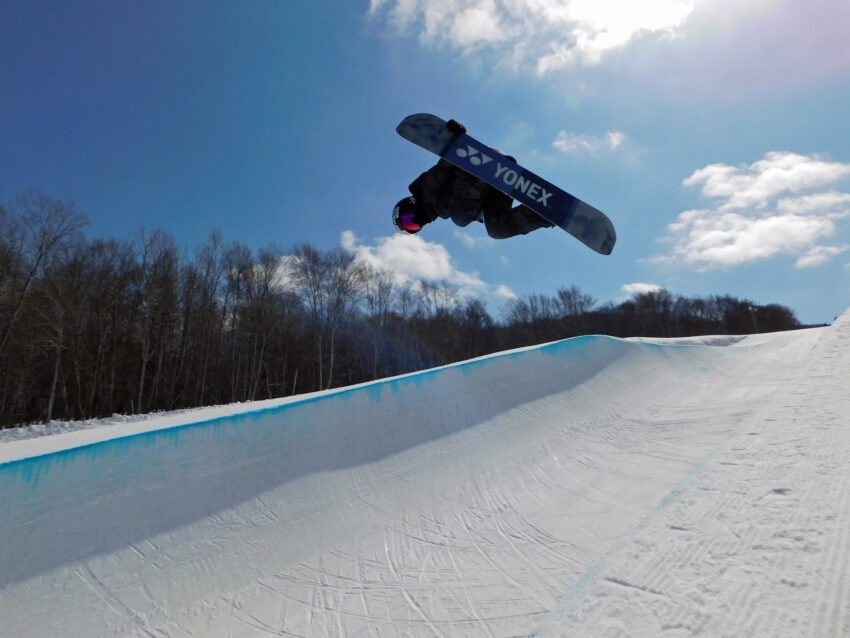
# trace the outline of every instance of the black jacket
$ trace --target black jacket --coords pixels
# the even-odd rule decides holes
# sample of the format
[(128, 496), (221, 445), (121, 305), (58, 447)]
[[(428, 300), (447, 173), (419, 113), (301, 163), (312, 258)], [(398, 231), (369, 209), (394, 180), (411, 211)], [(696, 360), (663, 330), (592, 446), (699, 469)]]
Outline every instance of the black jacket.
[(499, 239), (525, 234), (543, 226), (552, 225), (525, 206), (512, 208), (512, 198), (467, 172), (441, 158), (436, 165), (421, 175), (409, 185), (409, 190), (418, 201), (432, 210), (431, 222), (436, 218), (451, 219), (456, 224), (463, 227), (474, 221), (483, 221), (489, 235), (494, 238)]

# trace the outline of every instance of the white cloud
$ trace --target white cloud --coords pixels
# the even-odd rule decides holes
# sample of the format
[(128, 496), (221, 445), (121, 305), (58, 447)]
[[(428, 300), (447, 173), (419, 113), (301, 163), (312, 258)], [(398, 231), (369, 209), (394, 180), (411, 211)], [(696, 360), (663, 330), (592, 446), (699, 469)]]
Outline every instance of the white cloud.
[(473, 249), (483, 246), (491, 245), (497, 241), (486, 235), (482, 236), (475, 236), (469, 233), (468, 231), (460, 229), (456, 229), (453, 234), (453, 236), (462, 242), (466, 248)]
[(664, 288), (658, 284), (639, 282), (634, 283), (626, 284), (622, 286), (622, 290), (629, 296), (654, 292), (658, 292)]
[(506, 39), (507, 35), (500, 25), (500, 19), (497, 13), (493, 2), (483, 2), (476, 6), (470, 7), (455, 16), (451, 29), (450, 40), (467, 43), (472, 46), (500, 42)]
[(501, 47), (499, 53), (504, 61), (517, 66), (531, 66), (541, 76), (556, 70), (578, 65), (593, 65), (599, 63), (605, 55), (622, 48), (641, 35), (660, 32), (667, 33), (679, 26), (694, 9), (693, 0), (644, 0), (640, 3), (629, 0), (370, 0), (369, 15), (384, 17), (399, 33), (416, 32), (424, 43), (450, 46), (468, 52), (485, 47)]
[(626, 137), (624, 133), (617, 131), (611, 131), (606, 134), (606, 142), (609, 147), (613, 150), (617, 148), (624, 142)]
[(406, 236), (399, 234), (377, 239), (375, 245), (371, 246), (360, 243), (353, 231), (343, 231), (340, 244), (345, 250), (354, 254), (357, 259), (378, 268), (388, 269), (394, 272), (399, 283), (421, 279), (432, 281), (446, 281), (468, 290), (482, 291), (488, 288), (487, 284), (479, 278), (476, 273), (466, 273), (456, 268), (452, 262), (451, 256), (443, 245), (426, 241), (418, 236)]
[(480, 278), (477, 272), (468, 273), (457, 268), (446, 248), (441, 244), (429, 242), (418, 236), (406, 236), (399, 234), (376, 239), (373, 245), (362, 244), (353, 231), (347, 230), (341, 234), (340, 244), (343, 249), (353, 254), (357, 260), (365, 262), (378, 269), (388, 269), (394, 273), (397, 284), (402, 285), (409, 282), (416, 284), (422, 279), (435, 283), (445, 281), (457, 288), (460, 298), (478, 297), (487, 300), (516, 298), (517, 294), (504, 284), (496, 285), (488, 284)]
[[(340, 246), (348, 252), (356, 253), (358, 248), (358, 240), (356, 234), (352, 231), (346, 230), (341, 233)], [(382, 0), (373, 0), (373, 2), (379, 2)]]
[[(565, 41), (551, 43), (552, 52), (541, 57), (536, 64), (539, 75), (581, 63), (589, 65), (597, 64), (607, 54), (623, 47), (639, 35), (654, 32), (668, 32), (678, 27), (693, 10), (693, 2), (682, 0), (646, 0), (639, 2), (624, 0), (572, 0), (568, 2), (546, 2), (556, 21), (569, 30), (571, 37)], [(522, 4), (533, 5), (538, 3), (530, 1)]]
[[(816, 155), (803, 155), (787, 152), (769, 152), (763, 159), (752, 164), (735, 167), (724, 164), (712, 164), (696, 171), (682, 183), (687, 186), (699, 186), (703, 195), (716, 200), (716, 207), (684, 211), (668, 228), (667, 240), (673, 245), (670, 254), (656, 260), (682, 262), (704, 270), (727, 267), (768, 259), (780, 255), (798, 256), (796, 268), (818, 266), (844, 251), (846, 247), (827, 246), (820, 243), (837, 232), (837, 220), (850, 216), (850, 195), (833, 190), (803, 194), (799, 193), (820, 188), (850, 175), (850, 164), (829, 162)], [(793, 192), (793, 197), (778, 197)]]
[(676, 237), (676, 245), (673, 251), (673, 257), (692, 265), (705, 269), (736, 266), (745, 263), (763, 260), (782, 254), (799, 254), (810, 250), (820, 240), (835, 233), (835, 225), (831, 220), (814, 216), (784, 215), (771, 215), (755, 218), (736, 213), (724, 213), (712, 210), (700, 210), (681, 213), (678, 221), (669, 227)]
[(477, 272), (468, 273), (457, 268), (446, 248), (441, 244), (429, 242), (418, 236), (407, 236), (399, 234), (377, 238), (372, 245), (362, 244), (353, 231), (347, 230), (341, 234), (340, 244), (343, 249), (353, 254), (358, 261), (362, 261), (378, 269), (387, 269), (394, 273), (396, 284), (401, 285), (412, 283), (416, 289), (421, 279), (433, 283), (439, 283), (444, 281), (455, 287), (460, 299), (476, 297), (488, 302), (492, 302), (516, 298), (516, 293), (504, 284), (494, 285), (488, 284), (480, 278)]
[(612, 151), (618, 148), (624, 142), (626, 137), (624, 133), (617, 131), (610, 131), (606, 133), (604, 137), (597, 137), (573, 133), (563, 130), (558, 133), (558, 134), (552, 145), (561, 152), (568, 153), (596, 153), (602, 150), (607, 150)]
[(766, 154), (764, 159), (747, 166), (735, 167), (723, 164), (713, 164), (698, 170), (682, 182), (687, 186), (702, 185), (701, 192), (708, 197), (727, 199), (720, 208), (731, 209), (766, 206), (773, 197), (785, 192), (799, 192), (803, 190), (828, 184), (850, 175), (850, 164), (835, 163), (823, 160), (817, 155), (806, 156), (790, 152), (773, 151)]
[(848, 245), (840, 246), (816, 246), (807, 253), (799, 258), (795, 263), (795, 267), (799, 269), (817, 266), (850, 249)]
[(824, 78), (850, 76), (850, 5), (844, 0), (746, 0), (503, 0), (370, 0), (368, 16), (384, 23), (399, 34), (415, 34), (425, 46), (452, 48), (467, 56), (474, 53), (492, 54), (487, 63), (501, 73), (508, 69), (521, 74), (534, 73), (540, 77), (562, 70), (573, 70), (595, 66), (629, 47), (628, 56), (619, 56), (617, 68), (632, 82), (651, 91), (665, 91), (679, 99), (690, 96), (701, 101), (706, 99), (737, 100), (756, 92), (783, 87), (809, 86)]
[(518, 298), (515, 292), (506, 285), (502, 284), (497, 287), (495, 291), (496, 295), (505, 299), (514, 299)]
[(833, 191), (792, 198), (784, 198), (779, 200), (777, 204), (778, 211), (786, 213), (801, 214), (817, 213), (826, 215), (834, 219), (842, 218), (850, 215), (850, 194)]

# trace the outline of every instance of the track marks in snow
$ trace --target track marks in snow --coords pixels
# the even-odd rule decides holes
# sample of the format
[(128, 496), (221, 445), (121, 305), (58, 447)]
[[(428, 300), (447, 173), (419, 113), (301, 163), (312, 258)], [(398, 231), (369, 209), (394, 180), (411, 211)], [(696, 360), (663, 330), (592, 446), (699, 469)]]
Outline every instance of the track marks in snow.
[(556, 611), (542, 623), (538, 635), (611, 635), (654, 636), (674, 629), (677, 636), (718, 635), (823, 636), (850, 635), (850, 437), (847, 430), (850, 405), (846, 384), (850, 376), (850, 315), (845, 315), (815, 346), (806, 364), (744, 423), (733, 436), (678, 494), (600, 564), (595, 578), (563, 600)]

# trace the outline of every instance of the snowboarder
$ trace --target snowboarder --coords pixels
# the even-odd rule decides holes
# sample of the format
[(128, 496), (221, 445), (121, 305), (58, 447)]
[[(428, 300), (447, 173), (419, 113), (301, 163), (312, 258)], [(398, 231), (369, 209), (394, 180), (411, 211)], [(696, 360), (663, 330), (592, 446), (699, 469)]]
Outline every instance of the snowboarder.
[[(393, 211), (393, 222), (401, 233), (414, 234), (420, 231), (422, 227), (438, 218), (450, 219), (457, 225), (463, 227), (474, 221), (483, 222), (489, 236), (495, 239), (503, 239), (530, 232), (542, 227), (554, 227), (552, 223), (523, 205), (512, 208), (512, 198), (469, 173), (441, 158), (436, 165), (421, 175), (408, 186), (412, 195), (399, 201)], [(455, 120), (450, 120), (446, 125), (456, 136), (465, 133), (467, 128)]]

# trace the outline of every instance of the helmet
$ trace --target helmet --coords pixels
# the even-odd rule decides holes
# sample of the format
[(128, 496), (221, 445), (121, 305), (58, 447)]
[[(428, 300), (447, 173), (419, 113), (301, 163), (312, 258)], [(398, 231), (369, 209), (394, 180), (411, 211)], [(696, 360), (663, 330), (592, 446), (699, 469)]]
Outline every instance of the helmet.
[(415, 197), (409, 196), (399, 201), (395, 206), (392, 214), (393, 222), (399, 231), (405, 234), (415, 234), (426, 224), (431, 220), (424, 212)]

